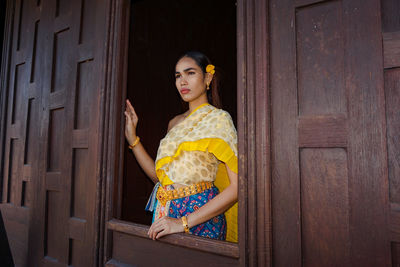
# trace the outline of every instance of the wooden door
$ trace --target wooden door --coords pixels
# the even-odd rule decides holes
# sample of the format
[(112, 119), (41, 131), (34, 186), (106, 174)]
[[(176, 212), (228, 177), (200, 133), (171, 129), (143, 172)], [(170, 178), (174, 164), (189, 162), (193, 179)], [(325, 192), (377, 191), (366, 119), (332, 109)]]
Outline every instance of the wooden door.
[[(270, 0), (271, 42), (272, 166), (272, 222), (273, 266), (390, 266), (390, 243), (387, 235), (388, 193), (384, 81), (380, 0), (353, 0), (331, 1), (305, 0)], [(387, 81), (393, 81), (398, 76), (388, 74)], [(393, 110), (399, 98), (389, 101)], [(398, 127), (399, 119), (392, 116), (393, 125)]]
[(38, 127), (34, 127), (37, 120), (40, 101), (37, 88), (37, 77), (34, 72), (37, 68), (37, 63), (32, 52), (36, 45), (37, 27), (36, 23), (38, 11), (34, 3), (25, 3), (25, 10), (30, 9), (30, 15), (25, 12), (16, 14), (14, 10), (22, 10), (21, 1), (7, 1), (7, 18), (5, 31), (4, 48), (1, 85), (3, 90), (1, 136), (6, 138), (2, 144), (1, 154), (4, 158), (2, 168), (2, 198), (0, 207), (12, 254), (16, 266), (24, 266), (29, 261), (27, 257), (30, 216), (33, 206), (32, 197), (32, 189), (35, 184), (37, 157), (38, 149), (34, 146), (39, 134)]
[(105, 39), (106, 33), (104, 29), (107, 2), (90, 0), (41, 0), (9, 1), (8, 20), (8, 62), (4, 78), (5, 113), (4, 171), (1, 210), (3, 214), (13, 256), (17, 266), (96, 266), (100, 214), (97, 198), (100, 188), (100, 168), (99, 163), (101, 145), (98, 132), (101, 125), (101, 85), (104, 80), (101, 75), (105, 47), (101, 41)]

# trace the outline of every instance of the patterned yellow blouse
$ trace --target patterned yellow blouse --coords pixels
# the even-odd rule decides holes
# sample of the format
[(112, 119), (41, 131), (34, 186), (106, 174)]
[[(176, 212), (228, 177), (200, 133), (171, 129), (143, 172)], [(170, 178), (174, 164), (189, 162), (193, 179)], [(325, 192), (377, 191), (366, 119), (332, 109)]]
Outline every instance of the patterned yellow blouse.
[(209, 152), (197, 151), (182, 151), (180, 155), (173, 161), (167, 166), (163, 169), (165, 173), (174, 183), (178, 183), (186, 185), (196, 184), (202, 181), (209, 181), (213, 182), (215, 180), (218, 168), (220, 162), (213, 154)]
[[(194, 184), (203, 181), (213, 181), (221, 193), (229, 184), (229, 180), (226, 169), (225, 164), (236, 174), (238, 169), (237, 162), (237, 133), (229, 113), (223, 110), (206, 103), (199, 106), (181, 122), (174, 126), (161, 141), (157, 154), (156, 163), (156, 173), (162, 186), (178, 183), (188, 185)], [(225, 213), (227, 220), (227, 241), (237, 242), (237, 204), (236, 204)]]

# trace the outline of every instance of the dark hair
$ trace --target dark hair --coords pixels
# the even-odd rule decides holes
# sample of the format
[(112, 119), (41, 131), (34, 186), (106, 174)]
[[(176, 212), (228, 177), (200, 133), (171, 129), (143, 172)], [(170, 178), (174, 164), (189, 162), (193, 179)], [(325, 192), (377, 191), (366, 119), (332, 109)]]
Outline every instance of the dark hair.
[[(213, 74), (213, 78), (210, 85), (210, 89), (208, 90), (207, 91), (207, 98), (209, 103), (218, 108), (222, 108), (222, 104), (220, 98), (218, 90), (219, 82), (219, 73), (218, 68), (219, 67), (215, 66), (215, 73)], [(202, 53), (197, 51), (190, 51), (182, 55), (178, 60), (178, 61), (184, 57), (188, 57), (194, 60), (199, 67), (200, 67), (204, 74), (206, 73), (206, 69), (207, 65), (212, 64), (208, 57)]]

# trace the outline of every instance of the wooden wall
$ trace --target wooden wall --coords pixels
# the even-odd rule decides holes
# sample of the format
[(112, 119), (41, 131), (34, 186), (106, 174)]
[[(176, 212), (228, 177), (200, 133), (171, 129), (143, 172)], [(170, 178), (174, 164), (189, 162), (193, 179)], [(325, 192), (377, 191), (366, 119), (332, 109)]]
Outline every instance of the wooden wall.
[(390, 245), (387, 239), (388, 193), (386, 150), (386, 131), (381, 18), (380, 13), (380, 1), (374, 0), (310, 1), (270, 0), (271, 28), (271, 69), (272, 137), (272, 222), (273, 266), (390, 266)]
[(133, 264), (177, 265), (175, 253), (179, 254), (181, 265), (284, 266), (394, 266), (400, 265), (399, 108), (399, 45), (400, 41), (399, 3), (395, 0), (268, 0), (237, 1), (237, 63), (240, 193), (239, 244), (228, 244), (177, 234), (156, 242), (146, 239), (147, 226), (117, 220), (121, 215), (120, 207), (123, 147), (122, 112), (127, 83), (127, 59), (129, 14), (127, 1), (63, 0), (9, 0), (6, 25), (5, 54), (2, 61), (0, 150), (2, 198), (0, 205), (15, 262), (19, 266), (84, 266)]
[(19, 0), (10, 2), (8, 13), (12, 15), (9, 28), (10, 46), (8, 52), (11, 60), (7, 62), (8, 72), (3, 78), (6, 82), (4, 88), (7, 100), (4, 109), (7, 115), (5, 123), (4, 164), (1, 210), (4, 216), (13, 255), (17, 266), (33, 265), (59, 266), (57, 265), (91, 266), (95, 264), (97, 255), (95, 248), (98, 237), (98, 215), (96, 207), (96, 194), (98, 190), (99, 167), (97, 164), (99, 139), (98, 132), (99, 124), (101, 67), (104, 45), (96, 40), (105, 40), (104, 22), (104, 3), (97, 5), (97, 1), (85, 0), (70, 1), (62, 0), (55, 1)]
[[(14, 260), (17, 266), (24, 266), (28, 261), (28, 244), (30, 217), (33, 207), (33, 192), (37, 181), (38, 169), (38, 156), (39, 150), (36, 145), (39, 137), (39, 122), (40, 94), (38, 87), (39, 74), (37, 57), (36, 57), (38, 29), (38, 8), (34, 2), (26, 2), (24, 7), (21, 2), (8, 1), (8, 17), (7, 26), (8, 38), (7, 57), (4, 66), (10, 66), (2, 74), (2, 84), (7, 101), (3, 102), (3, 106), (5, 138), (3, 145), (4, 157), (2, 188), (2, 201), (1, 208)], [(31, 10), (28, 15), (27, 9)]]

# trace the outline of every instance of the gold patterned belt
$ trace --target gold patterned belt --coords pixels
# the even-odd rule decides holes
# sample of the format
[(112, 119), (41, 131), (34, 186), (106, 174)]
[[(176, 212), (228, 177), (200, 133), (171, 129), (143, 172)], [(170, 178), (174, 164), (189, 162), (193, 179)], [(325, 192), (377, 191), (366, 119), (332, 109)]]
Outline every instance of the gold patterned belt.
[(204, 182), (204, 181), (199, 183), (184, 187), (172, 190), (166, 190), (162, 187), (160, 186), (157, 191), (156, 196), (156, 197), (164, 207), (166, 205), (167, 201), (168, 201), (189, 196), (197, 194), (209, 189), (213, 186), (213, 182)]

